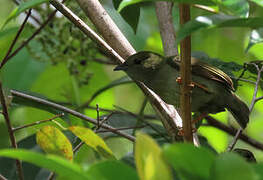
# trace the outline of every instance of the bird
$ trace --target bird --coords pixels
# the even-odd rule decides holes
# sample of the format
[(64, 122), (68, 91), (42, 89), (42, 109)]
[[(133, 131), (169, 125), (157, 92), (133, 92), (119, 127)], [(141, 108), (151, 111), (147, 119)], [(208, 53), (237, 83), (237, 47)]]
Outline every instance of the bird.
[[(195, 113), (208, 114), (213, 114), (227, 110), (231, 113), (243, 130), (245, 129), (249, 121), (249, 108), (234, 92), (233, 82), (229, 76), (221, 70), (194, 57), (191, 57), (191, 74), (193, 86), (191, 92), (191, 111)], [(118, 71), (121, 70), (126, 72), (132, 79), (143, 83), (160, 97), (168, 104), (174, 105), (178, 109), (180, 105), (180, 83), (178, 83), (178, 79), (180, 79), (180, 66), (181, 62), (179, 56), (165, 57), (157, 53), (149, 51), (140, 51), (128, 57), (125, 62), (115, 67), (114, 71)]]

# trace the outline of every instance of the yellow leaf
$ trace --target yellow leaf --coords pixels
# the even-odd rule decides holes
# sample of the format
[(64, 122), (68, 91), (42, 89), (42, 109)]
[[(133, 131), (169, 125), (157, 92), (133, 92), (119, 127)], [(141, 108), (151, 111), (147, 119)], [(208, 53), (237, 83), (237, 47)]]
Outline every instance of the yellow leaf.
[(78, 137), (89, 146), (94, 150), (104, 157), (107, 158), (115, 158), (111, 150), (106, 144), (102, 138), (100, 137), (90, 129), (78, 126), (72, 126), (68, 128), (74, 134)]
[(55, 127), (51, 126), (44, 126), (37, 132), (36, 137), (37, 144), (47, 153), (58, 155), (66, 158), (67, 159), (72, 160), (73, 156), (72, 146), (70, 142), (67, 138), (60, 130)]

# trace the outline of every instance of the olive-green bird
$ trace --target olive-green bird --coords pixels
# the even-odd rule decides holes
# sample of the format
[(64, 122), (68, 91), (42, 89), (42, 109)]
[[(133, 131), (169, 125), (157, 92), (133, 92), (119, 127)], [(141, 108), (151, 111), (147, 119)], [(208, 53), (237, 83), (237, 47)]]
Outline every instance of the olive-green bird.
[[(217, 68), (203, 62), (193, 57), (191, 60), (192, 81), (195, 86), (193, 87), (191, 97), (192, 110), (193, 112), (205, 114), (214, 113), (225, 111), (225, 108), (230, 111), (241, 127), (244, 129), (249, 121), (249, 110), (246, 104), (236, 95), (234, 93), (233, 83), (230, 77), (225, 73)], [(180, 76), (179, 72), (180, 66), (180, 60), (178, 56), (170, 57), (166, 58), (156, 53), (146, 51), (142, 51), (131, 56), (122, 64), (116, 67), (114, 70), (123, 70), (134, 80), (142, 82), (162, 98), (166, 103), (174, 105), (175, 107), (179, 107), (180, 101), (180, 85), (177, 80)]]

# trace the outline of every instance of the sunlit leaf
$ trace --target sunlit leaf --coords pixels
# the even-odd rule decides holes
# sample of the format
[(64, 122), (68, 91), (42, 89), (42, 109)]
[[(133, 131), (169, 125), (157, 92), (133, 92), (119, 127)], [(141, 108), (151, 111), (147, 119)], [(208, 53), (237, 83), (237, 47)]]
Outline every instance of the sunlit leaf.
[(178, 174), (179, 175), (183, 178), (193, 179), (200, 180), (204, 180), (209, 178), (210, 170), (212, 164), (215, 158), (215, 154), (214, 154), (207, 149), (200, 147), (202, 148), (193, 147), (195, 146), (191, 144), (187, 144), (177, 143), (179, 144), (175, 144), (169, 145), (164, 147), (164, 156), (166, 160), (170, 163)]
[(36, 136), (37, 144), (47, 153), (58, 155), (66, 158), (70, 160), (72, 160), (73, 156), (72, 146), (70, 142), (67, 138), (60, 130), (55, 127), (51, 126), (44, 126), (37, 132)]
[(71, 131), (78, 137), (94, 150), (104, 157), (106, 158), (110, 158), (115, 159), (115, 158), (111, 150), (106, 144), (102, 138), (100, 137), (90, 129), (78, 126), (72, 126), (68, 128)]
[(137, 174), (135, 170), (127, 165), (119, 161), (106, 161), (98, 163), (97, 163), (89, 167), (89, 168), (86, 172), (86, 174), (90, 176), (94, 179), (103, 180), (118, 180), (116, 179), (125, 180), (137, 180), (139, 179)]
[(0, 156), (5, 157), (13, 158), (22, 160), (23, 161), (28, 162), (41, 167), (44, 168), (51, 170), (49, 171), (53, 171), (57, 174), (68, 178), (82, 180), (86, 180), (90, 179), (88, 177), (82, 169), (81, 167), (76, 164), (72, 163), (69, 161), (65, 159), (58, 156), (52, 155), (44, 155), (39, 153), (33, 152), (27, 150), (23, 150), (19, 149), (20, 150), (10, 149), (2, 149), (0, 152)]
[(161, 154), (161, 150), (160, 148), (154, 140), (147, 135), (146, 134), (138, 133), (136, 137), (135, 150), (135, 157), (136, 165), (139, 176), (141, 180), (156, 180), (163, 179), (167, 180), (172, 179), (171, 171), (170, 171), (169, 167), (164, 161)]

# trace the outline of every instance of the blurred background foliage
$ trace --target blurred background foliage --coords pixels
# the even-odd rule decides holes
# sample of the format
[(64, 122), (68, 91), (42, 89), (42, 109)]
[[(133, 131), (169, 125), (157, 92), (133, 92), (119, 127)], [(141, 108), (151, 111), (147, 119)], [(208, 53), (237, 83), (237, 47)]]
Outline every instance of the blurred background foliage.
[[(108, 57), (100, 53), (95, 44), (83, 34), (66, 19), (59, 15), (25, 48), (16, 55), (4, 68), (1, 72), (1, 77), (5, 88), (20, 90), (27, 92), (33, 92), (57, 102), (65, 103), (72, 107), (77, 107), (88, 101), (96, 91), (124, 75), (124, 73), (113, 72), (114, 65), (106, 65), (95, 60), (98, 59), (103, 61), (112, 62)], [(247, 28), (215, 28), (202, 30), (192, 34), (192, 50), (204, 52), (212, 58), (220, 59), (225, 62), (234, 62), (241, 65), (248, 61), (263, 59), (263, 44), (257, 43), (246, 52), (247, 47), (249, 43), (251, 30)], [(163, 54), (158, 25), (153, 4), (145, 2), (141, 7), (139, 21), (136, 34), (115, 9), (110, 1), (104, 0), (103, 4), (107, 11), (130, 42), (137, 51), (148, 50)], [(93, 108), (97, 103), (100, 108), (115, 109), (117, 106), (135, 113), (139, 113), (144, 100), (142, 92), (133, 84), (129, 83), (108, 90), (102, 93), (90, 103)], [(12, 108), (11, 117), (13, 126), (19, 126), (52, 117), (50, 113), (29, 107)], [(250, 117), (250, 122), (245, 132), (249, 136), (263, 143), (263, 101), (258, 101)], [(225, 133), (212, 127), (202, 126), (198, 130), (218, 152), (223, 152), (232, 138)], [(22, 21), (24, 16), (19, 16), (16, 20), (12, 20), (0, 33), (0, 58), (3, 58)], [(107, 143), (117, 157), (120, 158), (132, 149), (132, 143), (122, 138), (113, 137), (106, 140)], [(253, 94), (254, 86), (248, 83), (240, 82), (236, 93), (249, 105)], [(15, 6), (10, 0), (0, 0), (0, 25), (4, 24), (6, 18)], [(97, 159), (86, 155), (94, 153), (88, 148), (83, 146), (74, 160), (85, 165)], [(9, 143), (6, 126), (1, 115), (0, 120), (0, 148), (9, 147)], [(16, 132), (16, 138), (20, 141), (34, 134), (43, 124), (24, 129)], [(223, 122), (238, 127), (229, 113), (223, 112), (212, 116)], [(257, 161), (263, 161), (263, 153), (239, 140), (237, 147), (249, 149), (255, 153)], [(87, 22), (89, 22), (75, 1), (66, 2), (70, 8)], [(36, 26), (28, 24), (23, 32), (18, 44), (30, 36)], [(263, 8), (249, 2), (251, 15), (263, 16)], [(198, 8), (191, 8), (192, 16), (213, 15)], [(85, 108), (81, 110), (88, 116), (96, 118), (96, 113), (94, 109)], [(176, 5), (173, 12), (175, 29), (178, 29), (178, 8)], [(151, 106), (147, 103), (144, 114), (154, 114)], [(70, 116), (72, 124), (84, 123), (78, 119)], [(46, 14), (39, 13), (39, 18), (47, 18)], [(46, 11), (51, 12), (52, 8), (45, 5)], [(237, 78), (241, 71), (234, 74)], [(263, 95), (261, 88), (258, 95)], [(101, 115), (108, 114), (101, 111)]]

